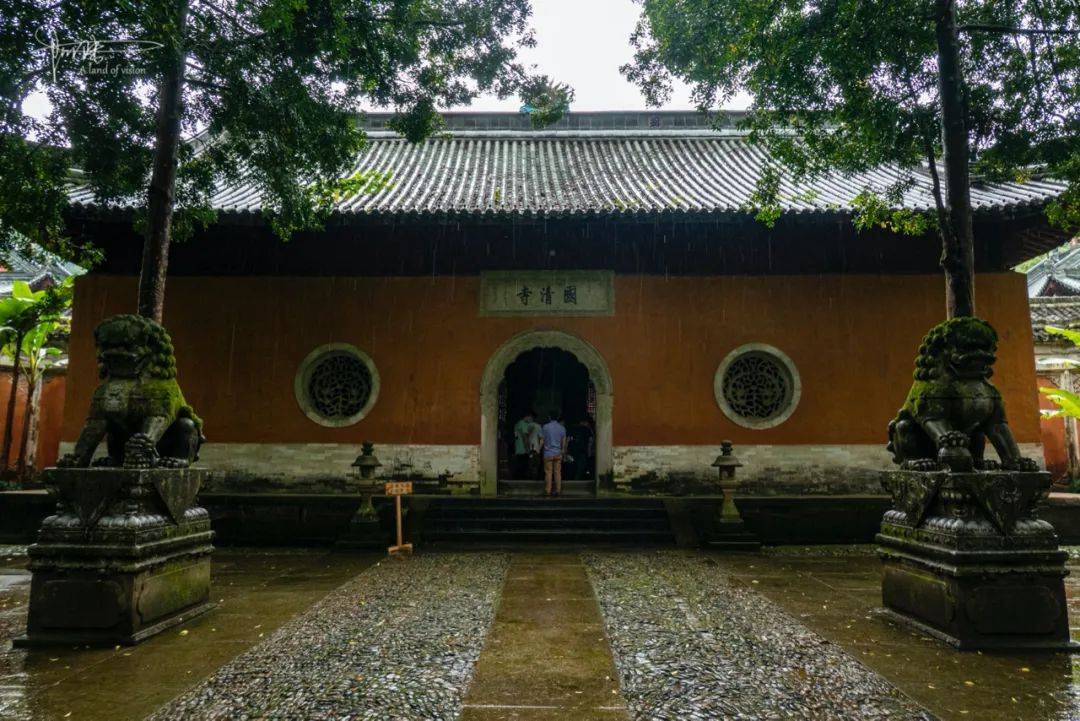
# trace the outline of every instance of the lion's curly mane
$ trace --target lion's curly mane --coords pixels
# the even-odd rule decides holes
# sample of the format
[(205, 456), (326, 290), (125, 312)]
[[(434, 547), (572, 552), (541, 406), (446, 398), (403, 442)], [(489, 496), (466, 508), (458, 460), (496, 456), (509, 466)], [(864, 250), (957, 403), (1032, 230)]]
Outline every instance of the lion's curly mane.
[[(176, 366), (174, 346), (168, 333), (161, 325), (145, 317), (129, 314), (124, 314), (111, 317), (102, 322), (95, 330), (95, 340), (100, 350), (103, 337), (114, 333), (126, 335), (132, 339), (132, 345), (138, 346), (143, 345), (148, 349), (150, 360), (146, 370), (146, 376), (156, 380), (168, 380), (176, 378)], [(99, 376), (103, 379), (108, 373), (99, 350), (98, 356)]]
[[(998, 337), (996, 332), (988, 322), (975, 317), (956, 317), (938, 324), (929, 331), (920, 345), (915, 364), (914, 379), (918, 381), (930, 381), (937, 380), (944, 370), (940, 359), (944, 352), (960, 345), (961, 340), (977, 342), (991, 353), (995, 353)], [(987, 377), (992, 374), (992, 370), (988, 369)]]

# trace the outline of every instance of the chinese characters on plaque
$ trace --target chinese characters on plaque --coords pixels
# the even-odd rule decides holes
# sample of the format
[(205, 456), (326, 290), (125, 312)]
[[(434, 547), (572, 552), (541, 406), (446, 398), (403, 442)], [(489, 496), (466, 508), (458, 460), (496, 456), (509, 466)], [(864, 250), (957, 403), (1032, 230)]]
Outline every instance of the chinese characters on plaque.
[(385, 485), (385, 495), (390, 496), (394, 496), (407, 495), (413, 492), (412, 482), (387, 482)]
[(480, 315), (612, 315), (614, 311), (614, 296), (613, 273), (609, 271), (490, 271), (481, 274)]

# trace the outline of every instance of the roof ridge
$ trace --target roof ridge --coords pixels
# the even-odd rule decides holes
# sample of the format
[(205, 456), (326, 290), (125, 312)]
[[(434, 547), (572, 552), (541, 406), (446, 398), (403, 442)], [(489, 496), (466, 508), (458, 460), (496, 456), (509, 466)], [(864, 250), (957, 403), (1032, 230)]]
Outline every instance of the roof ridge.
[[(667, 128), (557, 129), (443, 129), (421, 142), (460, 137), (534, 140), (538, 139), (595, 138), (608, 138), (612, 139), (641, 138), (667, 139), (678, 138), (735, 139), (743, 140), (749, 138), (750, 132), (732, 128), (715, 129), (702, 127), (677, 129)], [(409, 141), (395, 131), (382, 129), (366, 129), (365, 134), (372, 139)]]
[(1029, 299), (1030, 302), (1037, 305), (1055, 305), (1080, 304), (1080, 295), (1074, 296), (1036, 296)]

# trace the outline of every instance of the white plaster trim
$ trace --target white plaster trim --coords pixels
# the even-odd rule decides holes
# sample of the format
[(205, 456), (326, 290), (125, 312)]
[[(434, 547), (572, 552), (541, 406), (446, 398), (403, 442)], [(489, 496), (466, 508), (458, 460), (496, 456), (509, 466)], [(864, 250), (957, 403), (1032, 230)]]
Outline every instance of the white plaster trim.
[[(768, 429), (779, 425), (787, 420), (795, 411), (801, 398), (801, 379), (796, 366), (790, 357), (774, 346), (762, 343), (748, 343), (734, 349), (722, 360), (714, 376), (714, 397), (721, 410), (731, 421), (742, 427), (754, 430)], [(723, 393), (723, 382), (724, 376), (731, 364), (740, 357), (751, 352), (763, 353), (773, 357), (783, 364), (791, 376), (792, 390), (790, 401), (786, 409), (774, 417), (765, 419), (753, 419), (743, 416), (732, 409)]]
[(481, 413), (481, 442), (480, 459), (481, 491), (484, 495), (495, 495), (497, 491), (498, 456), (497, 458), (498, 388), (508, 367), (522, 354), (534, 348), (554, 347), (571, 353), (586, 367), (596, 392), (596, 461), (598, 478), (611, 472), (613, 467), (612, 445), (613, 389), (611, 374), (601, 354), (589, 343), (576, 335), (560, 330), (531, 330), (517, 334), (506, 341), (493, 353), (483, 372), (480, 391)]
[[(307, 355), (299, 366), (294, 379), (294, 395), (301, 410), (312, 421), (322, 426), (336, 428), (354, 425), (368, 414), (377, 400), (381, 385), (379, 373), (372, 359), (367, 354), (349, 343), (328, 343), (316, 348)], [(366, 366), (371, 378), (371, 390), (366, 403), (358, 412), (346, 418), (334, 419), (324, 417), (313, 407), (307, 394), (308, 377), (315, 364), (325, 355), (332, 352), (344, 352), (354, 356)]]

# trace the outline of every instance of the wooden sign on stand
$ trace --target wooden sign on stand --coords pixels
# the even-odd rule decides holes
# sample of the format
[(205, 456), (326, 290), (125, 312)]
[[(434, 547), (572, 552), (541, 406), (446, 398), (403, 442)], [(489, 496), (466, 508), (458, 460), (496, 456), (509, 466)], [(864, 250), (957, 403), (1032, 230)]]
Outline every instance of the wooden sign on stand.
[(413, 493), (413, 482), (386, 482), (385, 487), (385, 495), (394, 497), (396, 522), (396, 545), (388, 547), (388, 552), (392, 557), (402, 553), (411, 553), (413, 549), (412, 543), (403, 543), (403, 532), (401, 496)]

